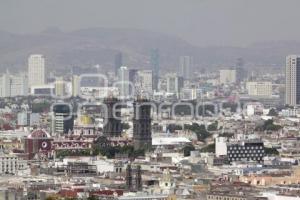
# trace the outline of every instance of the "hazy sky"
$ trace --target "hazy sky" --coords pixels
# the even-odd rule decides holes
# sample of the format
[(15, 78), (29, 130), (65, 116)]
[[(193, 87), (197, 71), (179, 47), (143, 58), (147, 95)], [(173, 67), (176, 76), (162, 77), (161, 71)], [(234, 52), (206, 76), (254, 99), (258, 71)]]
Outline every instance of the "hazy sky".
[(300, 32), (300, 0), (0, 0), (0, 29), (3, 30), (18, 33), (24, 33), (39, 32), (49, 27), (57, 27), (66, 31), (84, 28), (99, 27), (134, 28), (156, 31), (178, 36), (196, 45), (226, 45), (243, 46), (257, 41), (276, 40), (299, 40)]

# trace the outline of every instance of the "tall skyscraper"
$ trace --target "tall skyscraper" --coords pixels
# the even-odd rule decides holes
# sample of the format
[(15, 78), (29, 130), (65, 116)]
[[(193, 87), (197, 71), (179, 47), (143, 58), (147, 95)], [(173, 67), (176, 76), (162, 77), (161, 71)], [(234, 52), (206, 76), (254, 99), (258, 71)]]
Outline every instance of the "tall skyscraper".
[(144, 99), (137, 99), (133, 104), (134, 109), (133, 128), (133, 137), (134, 149), (137, 150), (143, 149), (146, 150), (150, 150), (152, 146), (152, 140), (151, 119), (151, 105), (148, 105), (149, 101)]
[(286, 77), (285, 87), (285, 103), (288, 105), (295, 106), (300, 104), (300, 56), (294, 55), (290, 55), (286, 57), (286, 69), (285, 73)]
[(123, 98), (127, 98), (129, 95), (129, 86), (130, 88), (129, 81), (130, 83), (129, 76), (129, 71), (127, 67), (125, 66), (121, 66), (119, 69), (118, 75), (119, 83), (118, 88), (119, 86), (120, 97)]
[(30, 55), (30, 57), (28, 59), (28, 83), (29, 87), (40, 85), (44, 85), (46, 81), (45, 80), (45, 59), (43, 55), (40, 55), (36, 54), (34, 55)]
[(116, 104), (120, 102), (119, 101), (117, 98), (113, 98), (109, 97), (105, 99), (104, 100), (103, 102), (106, 106), (107, 111), (104, 119), (104, 123), (103, 132), (104, 136), (111, 137), (117, 137), (121, 136), (122, 128), (120, 117), (121, 116), (120, 109), (120, 104), (118, 105)]
[(158, 83), (157, 85), (160, 75), (160, 58), (159, 49), (152, 49), (151, 52), (150, 60), (152, 71), (153, 69), (153, 80), (154, 86), (153, 84), (153, 89), (157, 90)]
[(72, 95), (73, 97), (77, 97), (79, 95), (80, 85), (80, 77), (77, 75), (73, 75), (72, 78)]
[(136, 82), (137, 74), (137, 70), (133, 69), (129, 69), (125, 66), (121, 66), (118, 74), (119, 83), (118, 88), (119, 86), (120, 97), (124, 99), (129, 98), (131, 98), (134, 94), (134, 86)]
[(167, 74), (167, 92), (169, 93), (173, 93), (177, 95), (178, 98), (179, 96), (179, 94), (182, 88), (183, 88), (184, 82), (182, 77), (177, 75), (176, 73), (169, 73), (171, 74)]
[(190, 73), (193, 67), (193, 58), (190, 56), (181, 56), (180, 59), (180, 74), (185, 80), (189, 80), (191, 77), (191, 73)]
[(118, 75), (118, 71), (119, 69), (123, 64), (123, 57), (121, 52), (120, 52), (116, 54), (115, 57), (115, 62), (114, 60), (115, 68), (115, 75), (117, 76)]
[(236, 81), (239, 83), (243, 81), (247, 78), (248, 74), (246, 73), (248, 73), (246, 69), (244, 67), (244, 62), (243, 58), (238, 58), (236, 61), (235, 69), (236, 71)]

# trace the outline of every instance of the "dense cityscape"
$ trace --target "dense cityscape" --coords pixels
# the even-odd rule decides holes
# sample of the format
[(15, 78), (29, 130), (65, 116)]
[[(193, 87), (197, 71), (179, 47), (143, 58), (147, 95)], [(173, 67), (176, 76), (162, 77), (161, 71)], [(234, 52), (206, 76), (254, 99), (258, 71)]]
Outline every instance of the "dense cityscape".
[(297, 70), (300, 66), (300, 56), (291, 55), (286, 57), (286, 74), (265, 74), (261, 76), (252, 77), (243, 66), (243, 58), (237, 59), (235, 66), (200, 75), (192, 72), (194, 59), (190, 56), (180, 56), (178, 65), (180, 69), (175, 73), (160, 74), (159, 50), (154, 49), (149, 57), (153, 70), (143, 70), (135, 69), (123, 65), (122, 53), (115, 54), (115, 68), (102, 74), (97, 66), (88, 68), (73, 67), (71, 73), (61, 76), (51, 76), (47, 73), (47, 60), (45, 55), (33, 54), (28, 57), (28, 72), (13, 74), (8, 71), (1, 76), (1, 163), (1, 193), (9, 199), (51, 199), (55, 198), (122, 199), (256, 199), (286, 198), (299, 195), (300, 171), (298, 164), (299, 138), (298, 134), (299, 120), (296, 106), (299, 101), (297, 87), (298, 81)]
[(174, 200), (178, 199), (221, 200), (300, 200), (300, 45), (298, 28), (292, 20), (299, 18), (299, 2), (288, 0), (284, 3), (274, 0), (259, 1), (233, 0), (147, 1), (134, 0), (118, 1), (91, 0), (82, 2), (75, 0), (29, 0), (25, 2), (9, 1), (0, 3), (0, 200)]

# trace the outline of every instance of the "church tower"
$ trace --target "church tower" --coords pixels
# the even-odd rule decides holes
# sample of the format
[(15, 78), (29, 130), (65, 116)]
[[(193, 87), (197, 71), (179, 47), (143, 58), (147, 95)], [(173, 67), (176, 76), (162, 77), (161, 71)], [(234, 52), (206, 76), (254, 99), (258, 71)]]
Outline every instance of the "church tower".
[(122, 129), (120, 115), (121, 117), (120, 108), (120, 103), (118, 106), (119, 100), (116, 98), (110, 97), (105, 99), (104, 100), (103, 102), (106, 106), (106, 110), (107, 108), (104, 118), (104, 123), (103, 132), (104, 136), (109, 137), (117, 137), (121, 136)]
[(144, 99), (137, 99), (133, 104), (134, 109), (133, 128), (133, 138), (134, 148), (135, 150), (139, 150), (143, 149), (146, 150), (150, 150), (152, 146), (152, 142), (151, 123), (151, 106), (149, 101)]

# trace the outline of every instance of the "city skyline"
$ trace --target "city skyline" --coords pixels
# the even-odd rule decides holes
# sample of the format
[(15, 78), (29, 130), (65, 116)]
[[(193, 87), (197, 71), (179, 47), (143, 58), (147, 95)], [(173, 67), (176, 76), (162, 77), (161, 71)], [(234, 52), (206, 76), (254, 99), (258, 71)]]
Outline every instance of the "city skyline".
[[(24, 2), (13, 0), (0, 2), (0, 11), (1, 15), (0, 22), (1, 30), (17, 33), (37, 33), (52, 27), (56, 27), (65, 31), (69, 31), (81, 29), (97, 27), (137, 29), (141, 29), (173, 35), (183, 39), (197, 46), (236, 46), (243, 47), (258, 42), (288, 40), (298, 40), (300, 29), (293, 25), (300, 16), (298, 9), (300, 2), (296, 0), (289, 0), (285, 1), (273, 0), (258, 1), (236, 0), (219, 1), (215, 0), (192, 0), (187, 2), (183, 2), (178, 0), (155, 1), (140, 1), (136, 0), (120, 1), (91, 0), (88, 4), (77, 0), (51, 1), (43, 1), (31, 0)], [(67, 8), (68, 13), (64, 12)], [(55, 15), (52, 14), (55, 9)]]
[(300, 39), (300, 28), (296, 25), (300, 15), (300, 0), (187, 0), (86, 0), (31, 0), (23, 1), (12, 0), (0, 2), (0, 200), (227, 200), (299, 200), (300, 192)]

